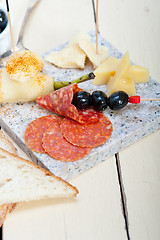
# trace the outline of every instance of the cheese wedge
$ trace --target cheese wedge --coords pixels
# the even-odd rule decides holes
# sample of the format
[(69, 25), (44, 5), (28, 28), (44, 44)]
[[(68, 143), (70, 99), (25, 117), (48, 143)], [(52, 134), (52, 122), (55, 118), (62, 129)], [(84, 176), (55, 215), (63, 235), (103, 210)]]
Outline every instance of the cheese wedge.
[(21, 50), (23, 51), (18, 51), (10, 55), (10, 56), (7, 60), (6, 64), (6, 68), (9, 75), (13, 80), (20, 82), (25, 82), (29, 80), (31, 75), (33, 76), (33, 73), (36, 73), (41, 71), (44, 66), (45, 63), (41, 56), (38, 55), (28, 50)]
[(23, 102), (27, 102), (35, 100), (36, 98), (40, 96), (45, 95), (53, 91), (53, 84), (54, 80), (53, 77), (45, 75), (41, 73), (34, 74), (30, 79), (29, 81), (23, 83), (16, 81), (9, 77), (9, 75), (6, 70), (7, 69), (2, 69), (0, 73), (0, 103), (4, 102), (6, 103)]
[(136, 93), (135, 85), (132, 74), (131, 69), (131, 64), (128, 51), (123, 57), (119, 64), (116, 72), (114, 76), (115, 77), (110, 78), (110, 79), (107, 85), (107, 93), (109, 97), (112, 93), (113, 93), (117, 91), (122, 91), (126, 92), (129, 96), (131, 95), (135, 95)]
[(98, 46), (98, 54), (96, 54), (96, 44), (90, 42), (89, 40), (85, 39), (80, 39), (78, 42), (79, 46), (86, 54), (89, 59), (93, 65), (94, 69), (98, 67), (102, 62), (104, 62), (105, 59), (108, 58), (109, 52), (108, 53), (108, 48), (104, 46)]
[[(117, 58), (113, 57), (109, 57), (94, 71), (95, 77), (92, 82), (95, 85), (106, 85), (108, 82), (110, 78), (114, 76), (117, 70), (119, 64), (121, 60)], [(149, 70), (146, 68), (142, 67), (138, 65), (133, 65), (132, 67), (131, 65), (131, 70), (133, 77), (134, 82), (137, 83), (145, 83), (149, 81)]]
[(149, 70), (146, 68), (142, 67), (138, 65), (133, 65), (131, 68), (132, 73), (133, 77), (135, 83), (145, 83), (149, 82)]
[(120, 59), (113, 57), (109, 57), (94, 71), (95, 77), (92, 82), (95, 85), (106, 85), (108, 82), (110, 78), (114, 76), (120, 62)]

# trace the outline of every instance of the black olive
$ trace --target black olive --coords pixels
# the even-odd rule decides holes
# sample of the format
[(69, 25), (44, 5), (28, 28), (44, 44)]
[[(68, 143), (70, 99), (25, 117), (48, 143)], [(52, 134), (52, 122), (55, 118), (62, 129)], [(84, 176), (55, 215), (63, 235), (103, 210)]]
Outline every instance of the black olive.
[(7, 17), (3, 10), (0, 10), (0, 33), (4, 31), (3, 30), (6, 28), (7, 22), (8, 22)]
[(76, 93), (75, 93), (73, 97), (72, 104), (74, 105), (79, 109), (85, 109), (89, 107), (90, 105), (90, 94), (88, 92), (84, 91), (80, 91)]
[(119, 110), (123, 108), (127, 105), (129, 98), (128, 94), (122, 91), (118, 91), (114, 93), (108, 98), (108, 103), (111, 110)]
[(95, 109), (95, 110), (100, 111), (102, 111), (106, 109), (108, 105), (108, 100), (107, 96), (104, 92), (100, 91), (94, 91), (92, 94), (92, 104)]

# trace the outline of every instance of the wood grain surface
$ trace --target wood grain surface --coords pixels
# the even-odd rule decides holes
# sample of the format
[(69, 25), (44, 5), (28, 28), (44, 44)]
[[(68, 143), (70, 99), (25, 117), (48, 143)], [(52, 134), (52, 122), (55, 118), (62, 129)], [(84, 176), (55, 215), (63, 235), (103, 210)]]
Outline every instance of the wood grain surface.
[[(121, 202), (121, 196), (116, 165), (115, 158), (111, 157), (104, 162), (82, 174), (70, 182), (78, 188), (80, 193), (77, 199), (73, 201), (63, 200), (53, 200), (24, 203), (19, 204), (16, 210), (7, 218), (3, 228), (3, 240), (18, 240), (22, 239), (39, 240), (43, 239), (50, 240), (54, 239), (59, 240), (76, 239), (91, 240), (104, 240), (108, 239), (113, 240), (129, 239), (126, 233), (125, 224)], [(124, 187), (124, 193), (126, 197), (126, 206), (128, 213), (128, 223), (130, 239), (137, 240), (156, 240), (160, 239), (160, 198), (160, 188), (159, 157), (160, 131), (157, 132), (134, 144), (120, 153), (120, 159), (121, 175)], [(123, 53), (129, 50), (132, 61), (138, 64), (149, 68), (151, 77), (160, 82), (160, 65), (159, 61), (160, 49), (160, 35), (159, 20), (160, 0), (154, 0), (129, 1), (125, 0), (101, 0), (99, 3), (99, 28), (101, 35), (109, 41)], [(69, 40), (72, 36), (81, 31), (95, 30), (93, 9), (91, 0), (85, 0), (77, 1), (41, 0), (28, 22), (24, 38), (24, 42), (25, 46), (36, 52), (41, 54)], [(10, 2), (10, 9), (13, 20), (13, 32), (16, 41), (18, 34), (27, 4), (28, 0), (16, 0)], [(4, 4), (5, 0), (1, 0)]]

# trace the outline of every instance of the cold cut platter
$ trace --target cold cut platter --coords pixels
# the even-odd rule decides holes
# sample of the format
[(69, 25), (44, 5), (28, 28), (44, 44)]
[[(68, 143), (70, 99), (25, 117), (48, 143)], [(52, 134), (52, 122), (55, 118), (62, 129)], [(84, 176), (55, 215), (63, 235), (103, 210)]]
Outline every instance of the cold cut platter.
[[(104, 161), (109, 157), (122, 150), (146, 136), (152, 133), (160, 128), (160, 110), (159, 112), (160, 103), (155, 101), (145, 102), (138, 104), (127, 104), (127, 106), (119, 111), (115, 111), (110, 108), (106, 108), (103, 112), (103, 118), (108, 117), (108, 123), (101, 121), (100, 128), (108, 128), (108, 136), (102, 144), (97, 146), (95, 142), (93, 144), (93, 136), (98, 128), (96, 125), (92, 124), (92, 130), (85, 135), (86, 148), (81, 151), (81, 146), (78, 151), (78, 159), (72, 162), (73, 156), (70, 157), (71, 161), (58, 161), (55, 156), (60, 155), (62, 150), (61, 145), (64, 137), (59, 136), (48, 127), (43, 138), (43, 144), (50, 154), (46, 154), (45, 152), (37, 152), (33, 150), (26, 143), (33, 133), (32, 130), (25, 135), (27, 127), (35, 120), (45, 116), (49, 116), (53, 113), (49, 109), (42, 108), (42, 104), (38, 104), (34, 101), (26, 103), (1, 103), (0, 114), (0, 124), (2, 127), (13, 140), (34, 162), (48, 169), (57, 176), (58, 176), (66, 180), (70, 180), (81, 173), (91, 168)], [(55, 81), (70, 81), (78, 78), (93, 71), (93, 66), (88, 60), (84, 69), (79, 69), (75, 68), (71, 69), (65, 68), (59, 68), (52, 64), (46, 62), (42, 72), (52, 77), (54, 77)], [(160, 94), (160, 84), (150, 77), (149, 82), (145, 83), (135, 84), (136, 88), (136, 94), (144, 98), (158, 98)], [(73, 136), (68, 134), (77, 131), (77, 135), (74, 137), (74, 141), (80, 141), (80, 137), (82, 129), (75, 125), (75, 130), (73, 130), (73, 126), (68, 129), (71, 120), (67, 120), (63, 119), (62, 129), (66, 138), (73, 142)], [(91, 94), (94, 91), (99, 90), (105, 92), (107, 88), (106, 85), (101, 85), (97, 86), (92, 83), (92, 79), (78, 84), (77, 87)], [(109, 51), (109, 56), (114, 57), (118, 59), (122, 59), (123, 54), (121, 53), (108, 42), (99, 35), (99, 45), (107, 47)], [(52, 154), (55, 144), (60, 145), (57, 155)], [(50, 139), (52, 133), (55, 140), (57, 137), (57, 141), (53, 145), (47, 144), (50, 143)], [(96, 39), (95, 32), (90, 32), (89, 34), (93, 43)], [(56, 48), (55, 50), (59, 51), (65, 47), (67, 43)], [(41, 131), (43, 123), (38, 124), (39, 130), (37, 128), (36, 132)], [(64, 93), (63, 96), (63, 107), (66, 101)], [(51, 53), (49, 51), (43, 55), (43, 58)], [(58, 107), (60, 107), (61, 101), (60, 100)], [(58, 124), (56, 130), (59, 131)], [(69, 149), (67, 144), (65, 149)], [(48, 117), (48, 122), (50, 121), (50, 117)], [(61, 121), (59, 116), (58, 122)], [(96, 141), (99, 140), (97, 136)]]

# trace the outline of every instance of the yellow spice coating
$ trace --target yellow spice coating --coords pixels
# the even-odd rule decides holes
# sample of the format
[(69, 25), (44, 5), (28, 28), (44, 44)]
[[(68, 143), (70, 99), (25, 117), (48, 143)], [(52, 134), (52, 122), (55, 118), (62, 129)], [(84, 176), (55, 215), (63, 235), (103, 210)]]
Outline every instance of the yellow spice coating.
[[(11, 55), (8, 59), (6, 63), (6, 69), (8, 73), (10, 76), (11, 77), (18, 81), (25, 81), (29, 79), (30, 78), (30, 74), (33, 74), (33, 72), (37, 72), (41, 71), (44, 66), (44, 60), (39, 56), (30, 51), (26, 50), (24, 50), (22, 51), (16, 52)], [(22, 78), (21, 80), (19, 79)]]

